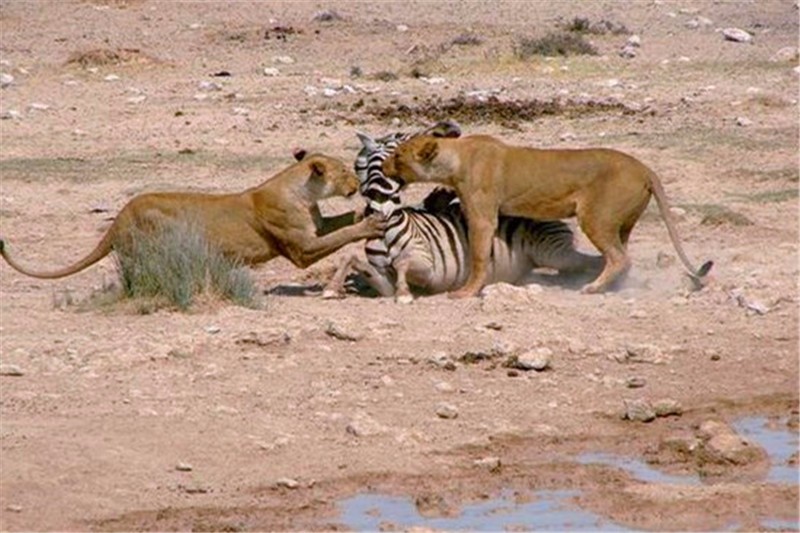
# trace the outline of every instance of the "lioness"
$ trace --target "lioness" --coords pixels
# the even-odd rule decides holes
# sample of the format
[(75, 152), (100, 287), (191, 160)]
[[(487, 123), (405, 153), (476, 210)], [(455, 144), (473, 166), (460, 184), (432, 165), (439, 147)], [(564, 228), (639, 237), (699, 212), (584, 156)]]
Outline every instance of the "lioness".
[(176, 193), (150, 193), (135, 197), (125, 205), (95, 248), (87, 256), (70, 266), (51, 272), (31, 271), (21, 266), (8, 255), (4, 242), (0, 239), (0, 255), (17, 271), (33, 277), (51, 279), (64, 277), (81, 271), (105, 257), (113, 250), (128, 246), (135, 230), (151, 231), (170, 222), (191, 221), (201, 227), (208, 242), (226, 256), (250, 265), (262, 263), (280, 255), (286, 257), (296, 266), (304, 268), (351, 242), (382, 235), (385, 225), (381, 217), (367, 217), (357, 222), (353, 212), (323, 219), (316, 202), (332, 196), (349, 196), (358, 191), (358, 178), (339, 160), (320, 154), (307, 155), (303, 150), (295, 151), (296, 163), (257, 186), (240, 193), (228, 194)]
[(431, 181), (454, 187), (461, 201), (469, 224), (471, 272), (464, 286), (450, 295), (457, 298), (476, 295), (482, 288), (486, 278), (492, 242), (500, 215), (550, 220), (576, 216), (582, 230), (604, 256), (605, 266), (597, 278), (581, 290), (587, 293), (602, 292), (631, 266), (626, 247), (631, 231), (653, 194), (664, 219), (672, 242), (682, 262), (697, 282), (707, 274), (713, 263), (709, 261), (698, 270), (691, 265), (682, 248), (669, 211), (663, 187), (654, 172), (638, 160), (624, 153), (609, 149), (546, 150), (508, 145), (490, 136), (477, 135), (458, 138), (415, 137), (402, 144), (383, 162), (383, 172), (407, 182)]

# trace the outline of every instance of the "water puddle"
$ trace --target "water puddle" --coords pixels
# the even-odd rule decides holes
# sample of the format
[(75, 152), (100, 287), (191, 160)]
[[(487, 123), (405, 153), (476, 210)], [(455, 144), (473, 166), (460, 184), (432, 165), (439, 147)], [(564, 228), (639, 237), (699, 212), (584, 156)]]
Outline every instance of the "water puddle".
[(774, 427), (766, 417), (748, 417), (735, 422), (733, 426), (737, 432), (745, 438), (757, 444), (766, 450), (770, 458), (771, 466), (765, 482), (800, 485), (800, 474), (796, 465), (789, 465), (789, 459), (798, 449), (799, 440), (797, 432), (790, 430), (786, 423), (786, 419), (780, 419)]
[[(497, 531), (502, 530), (553, 530), (632, 531), (595, 514), (581, 509), (569, 500), (580, 494), (573, 490), (545, 490), (532, 493), (533, 501), (522, 503), (515, 501), (511, 491), (504, 491), (500, 497), (464, 506), (456, 517), (426, 517), (421, 515), (411, 498), (368, 493), (358, 494), (340, 502), (342, 524), (353, 531), (373, 531), (381, 529), (381, 524), (399, 528), (423, 527), (441, 530)], [(732, 425), (740, 435), (764, 448), (770, 457), (771, 465), (765, 483), (800, 484), (797, 466), (788, 464), (789, 458), (798, 450), (798, 434), (787, 426), (785, 418), (774, 424), (764, 416), (742, 418)], [(701, 485), (698, 475), (670, 475), (655, 469), (642, 460), (612, 454), (591, 452), (579, 455), (576, 460), (582, 464), (603, 464), (624, 470), (640, 481), (653, 484), (674, 485)], [(766, 518), (761, 521), (763, 528), (798, 530), (798, 521)]]
[(505, 491), (501, 497), (470, 505), (465, 505), (456, 517), (425, 517), (420, 515), (411, 498), (376, 494), (359, 494), (341, 502), (341, 523), (353, 531), (376, 531), (381, 529), (381, 524), (390, 524), (397, 528), (424, 527), (439, 530), (497, 531), (512, 530), (631, 531), (595, 514), (582, 510), (567, 501), (577, 495), (578, 491), (556, 490), (544, 490), (533, 493), (534, 501), (527, 503), (516, 503), (509, 491)]
[(600, 464), (614, 467), (626, 471), (639, 481), (656, 484), (687, 485), (700, 485), (700, 481), (699, 476), (685, 475), (672, 475), (664, 473), (653, 468), (645, 462), (638, 459), (604, 453), (589, 452), (581, 454), (576, 458), (582, 464)]

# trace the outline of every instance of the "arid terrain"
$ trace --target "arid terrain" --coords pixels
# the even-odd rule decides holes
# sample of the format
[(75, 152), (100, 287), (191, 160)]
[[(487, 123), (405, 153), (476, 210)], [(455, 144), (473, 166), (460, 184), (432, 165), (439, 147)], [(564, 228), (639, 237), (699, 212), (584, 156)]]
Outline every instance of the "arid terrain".
[[(51, 281), (29, 278), (0, 263), (0, 530), (310, 530), (359, 528), (343, 519), (340, 501), (360, 493), (409, 497), (423, 517), (457, 517), (462, 507), (510, 492), (517, 503), (534, 500), (541, 490), (570, 490), (567, 508), (595, 513), (608, 526), (640, 530), (798, 529), (798, 482), (770, 482), (765, 451), (730, 427), (743, 417), (764, 416), (775, 429), (798, 432), (798, 6), (794, 0), (739, 1), (446, 2), (173, 2), (150, 0), (0, 1), (0, 236), (20, 263), (45, 269), (65, 266), (89, 252), (124, 203), (144, 191), (236, 192), (257, 184), (291, 163), (297, 146), (353, 161), (359, 148), (356, 132), (416, 131), (440, 119), (456, 119), (465, 133), (486, 133), (514, 143), (547, 148), (610, 147), (630, 153), (658, 172), (670, 198), (684, 245), (693, 262), (715, 261), (709, 286), (690, 292), (654, 201), (630, 237), (633, 268), (620, 288), (604, 295), (583, 295), (575, 284), (538, 272), (525, 287), (493, 286), (476, 298), (421, 297), (409, 305), (359, 294), (323, 301), (320, 290), (343, 251), (303, 271), (279, 258), (251, 271), (262, 295), (252, 309), (208, 297), (184, 312), (97, 301), (118, 277), (112, 258), (69, 278)], [(622, 468), (578, 459), (596, 452), (641, 460), (664, 474), (688, 476), (697, 484), (644, 482)], [(529, 55), (531, 40), (553, 32), (576, 34), (596, 48), (594, 55)], [(514, 359), (531, 351), (550, 360), (544, 371), (518, 369)], [(323, 210), (337, 212), (364, 206), (358, 197), (326, 201)], [(430, 189), (416, 184), (405, 195), (412, 204)], [(730, 28), (746, 31), (749, 42), (734, 41)], [(503, 526), (515, 530), (536, 528), (533, 522)], [(388, 518), (380, 529), (407, 527)], [(579, 248), (593, 249), (579, 233)]]

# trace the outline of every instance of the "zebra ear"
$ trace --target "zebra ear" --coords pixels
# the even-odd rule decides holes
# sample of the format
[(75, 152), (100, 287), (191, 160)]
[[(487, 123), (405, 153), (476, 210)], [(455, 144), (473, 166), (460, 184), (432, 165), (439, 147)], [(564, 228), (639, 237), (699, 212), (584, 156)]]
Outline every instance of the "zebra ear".
[(307, 155), (307, 151), (303, 148), (297, 147), (298, 148), (294, 148), (292, 152), (294, 157), (298, 162), (303, 160), (306, 156)]
[(427, 141), (421, 148), (418, 153), (420, 161), (425, 162), (429, 162), (433, 160), (438, 153), (438, 145), (436, 141)]
[(377, 151), (379, 148), (377, 142), (371, 137), (367, 134), (360, 132), (356, 132), (356, 134), (363, 146), (363, 147), (372, 152)]
[(445, 120), (437, 123), (424, 132), (425, 133), (434, 137), (445, 138), (457, 138), (461, 136), (461, 128), (455, 121), (449, 120)]

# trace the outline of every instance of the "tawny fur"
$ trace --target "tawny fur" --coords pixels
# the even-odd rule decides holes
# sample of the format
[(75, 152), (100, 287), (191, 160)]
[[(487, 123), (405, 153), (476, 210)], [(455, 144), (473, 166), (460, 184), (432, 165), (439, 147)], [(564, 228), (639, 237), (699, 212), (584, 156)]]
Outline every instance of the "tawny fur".
[(490, 136), (477, 135), (452, 139), (420, 136), (401, 144), (383, 164), (384, 173), (407, 182), (430, 181), (453, 187), (459, 196), (468, 221), (470, 240), (470, 275), (463, 287), (451, 294), (455, 297), (474, 296), (480, 291), (486, 280), (491, 246), (499, 215), (523, 217), (541, 220), (553, 220), (576, 216), (582, 230), (604, 256), (605, 266), (597, 278), (583, 288), (584, 293), (604, 292), (631, 264), (626, 250), (629, 234), (654, 194), (674, 246), (683, 263), (693, 277), (702, 278), (711, 266), (710, 261), (697, 270), (692, 266), (682, 248), (669, 211), (663, 188), (654, 172), (632, 156), (610, 149), (546, 150), (508, 145)]

